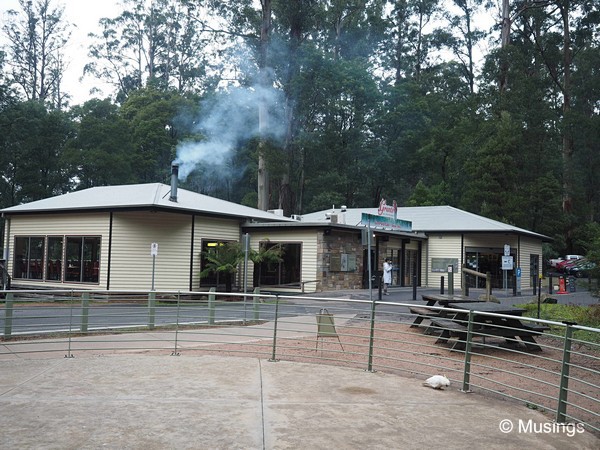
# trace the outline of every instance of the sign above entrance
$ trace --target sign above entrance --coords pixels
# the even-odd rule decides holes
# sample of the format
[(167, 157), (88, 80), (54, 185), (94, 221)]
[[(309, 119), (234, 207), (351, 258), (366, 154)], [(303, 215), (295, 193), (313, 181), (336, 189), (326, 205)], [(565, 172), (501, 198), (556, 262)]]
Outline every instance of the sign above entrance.
[(388, 205), (385, 199), (382, 197), (378, 209), (378, 215), (374, 215), (363, 213), (361, 217), (361, 221), (362, 225), (377, 228), (377, 227), (397, 231), (405, 231), (412, 232), (412, 222), (403, 220), (397, 220), (397, 202), (394, 200), (392, 205)]
[(369, 226), (372, 228), (382, 228), (397, 231), (403, 231), (412, 232), (412, 222), (408, 221), (391, 218), (384, 216), (362, 213), (361, 218), (361, 224), (364, 226)]
[(378, 210), (378, 215), (384, 217), (390, 218), (396, 220), (397, 216), (397, 204), (395, 200), (393, 201), (393, 205), (387, 205), (386, 200), (382, 198), (379, 205)]

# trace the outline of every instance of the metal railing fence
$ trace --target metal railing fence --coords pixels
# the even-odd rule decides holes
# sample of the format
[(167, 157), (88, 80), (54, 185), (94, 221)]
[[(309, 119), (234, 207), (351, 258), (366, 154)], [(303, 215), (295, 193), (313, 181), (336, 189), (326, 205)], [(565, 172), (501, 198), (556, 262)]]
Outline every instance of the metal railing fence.
[[(583, 422), (588, 429), (600, 434), (600, 329), (525, 317), (518, 318), (531, 327), (534, 343), (542, 351), (532, 351), (511, 335), (514, 329), (495, 326), (492, 333), (484, 326), (487, 318), (515, 318), (491, 313), (471, 312), (463, 323), (435, 323), (425, 319), (420, 327), (411, 327), (416, 316), (408, 310), (416, 304), (336, 298), (302, 297), (260, 294), (239, 294), (208, 292), (136, 292), (72, 291), (5, 291), (0, 303), (0, 361), (22, 354), (62, 354), (69, 358), (85, 352), (93, 353), (150, 351), (172, 355), (214, 353), (264, 358), (274, 361), (282, 360), (334, 364), (374, 371), (383, 371), (421, 378), (443, 373), (464, 392), (476, 392), (507, 398), (551, 415), (557, 423)], [(430, 307), (434, 311), (459, 312), (451, 308)]]

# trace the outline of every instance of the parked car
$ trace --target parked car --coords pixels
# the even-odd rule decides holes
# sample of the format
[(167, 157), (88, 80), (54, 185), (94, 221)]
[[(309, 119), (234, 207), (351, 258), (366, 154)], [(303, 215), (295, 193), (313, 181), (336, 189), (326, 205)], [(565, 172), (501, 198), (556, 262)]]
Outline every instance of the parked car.
[(569, 268), (578, 262), (585, 259), (582, 255), (569, 254), (564, 257), (566, 258), (559, 258), (554, 260), (550, 260), (550, 264), (558, 271), (563, 272), (568, 272)]
[(572, 267), (570, 267), (568, 272), (569, 274), (579, 278), (583, 277), (587, 277), (589, 275), (590, 271), (596, 268), (596, 264), (590, 261), (584, 259), (578, 261), (578, 264), (574, 264)]
[(549, 266), (555, 268), (560, 263), (564, 261), (564, 259), (559, 257), (559, 258), (550, 259), (549, 262)]

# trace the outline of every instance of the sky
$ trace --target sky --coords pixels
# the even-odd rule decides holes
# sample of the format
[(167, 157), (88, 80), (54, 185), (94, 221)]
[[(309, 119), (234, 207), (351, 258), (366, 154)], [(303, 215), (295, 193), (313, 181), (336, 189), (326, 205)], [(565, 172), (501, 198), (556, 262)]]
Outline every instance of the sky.
[[(84, 65), (87, 61), (87, 33), (99, 31), (98, 20), (103, 17), (116, 17), (121, 11), (120, 1), (116, 0), (52, 0), (52, 4), (56, 7), (63, 5), (64, 9), (63, 19), (75, 26), (71, 29), (71, 37), (67, 46), (64, 50), (69, 66), (65, 74), (63, 89), (72, 96), (71, 105), (81, 104), (90, 98), (89, 90), (94, 87), (99, 87), (103, 90), (105, 97), (111, 94), (112, 89), (89, 76), (80, 81)], [(0, 0), (0, 23), (3, 27), (6, 22), (6, 11), (10, 9), (21, 10), (18, 0)], [(5, 42), (0, 39), (1, 44)]]

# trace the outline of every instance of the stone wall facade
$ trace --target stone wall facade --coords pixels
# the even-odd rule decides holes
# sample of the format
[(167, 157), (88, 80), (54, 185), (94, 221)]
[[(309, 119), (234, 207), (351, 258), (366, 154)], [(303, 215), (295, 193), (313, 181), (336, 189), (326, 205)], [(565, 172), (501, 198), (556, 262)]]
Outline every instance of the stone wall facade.
[(363, 247), (360, 233), (354, 232), (341, 232), (332, 230), (329, 234), (324, 233), (320, 233), (318, 237), (317, 262), (317, 271), (321, 276), (320, 291), (358, 289), (362, 288), (363, 278)]

